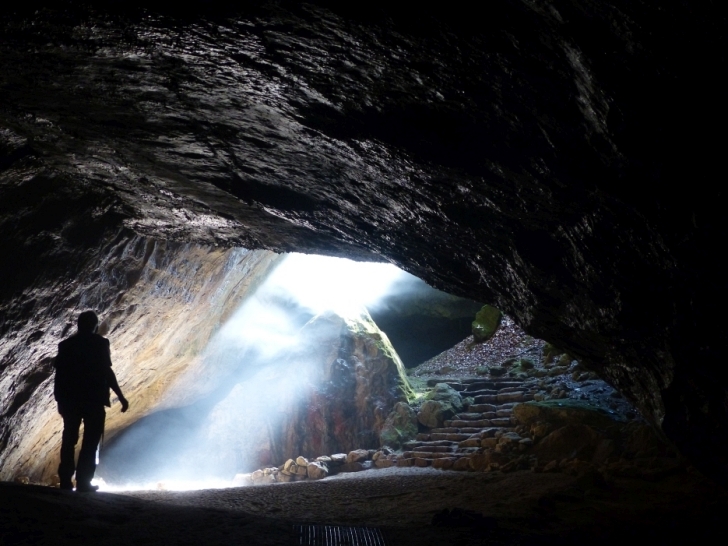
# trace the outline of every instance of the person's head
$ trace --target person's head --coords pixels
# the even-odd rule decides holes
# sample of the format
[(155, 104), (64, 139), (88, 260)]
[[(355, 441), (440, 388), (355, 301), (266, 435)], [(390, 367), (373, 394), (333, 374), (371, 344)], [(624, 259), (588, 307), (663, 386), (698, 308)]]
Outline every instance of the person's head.
[(97, 329), (98, 325), (98, 318), (95, 312), (91, 311), (86, 311), (81, 313), (78, 317), (78, 331), (82, 333), (95, 333)]

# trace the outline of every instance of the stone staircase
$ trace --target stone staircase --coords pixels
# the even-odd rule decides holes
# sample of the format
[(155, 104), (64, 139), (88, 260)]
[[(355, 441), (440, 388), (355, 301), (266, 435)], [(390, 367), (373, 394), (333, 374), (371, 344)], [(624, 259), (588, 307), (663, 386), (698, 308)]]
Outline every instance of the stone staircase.
[(431, 429), (427, 432), (418, 434), (415, 440), (405, 444), (405, 450), (397, 460), (397, 466), (402, 467), (415, 466), (421, 467), (432, 466), (436, 468), (462, 470), (467, 470), (469, 457), (483, 447), (495, 447), (502, 435), (515, 431), (515, 425), (511, 419), (512, 410), (515, 404), (533, 399), (537, 389), (521, 380), (510, 379), (501, 381), (495, 380), (467, 379), (460, 382), (430, 380), (428, 387), (443, 382), (459, 392), (463, 398), (471, 398), (473, 403), (467, 404), (466, 409), (443, 423), (443, 427)]

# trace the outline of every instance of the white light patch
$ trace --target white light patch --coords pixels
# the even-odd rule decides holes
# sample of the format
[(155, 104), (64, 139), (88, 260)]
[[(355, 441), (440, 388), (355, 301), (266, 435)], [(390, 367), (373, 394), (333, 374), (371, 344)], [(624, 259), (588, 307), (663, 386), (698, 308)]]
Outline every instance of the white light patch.
[(307, 307), (317, 314), (329, 310), (342, 314), (375, 304), (383, 297), (389, 293), (394, 283), (403, 278), (411, 276), (391, 264), (364, 262), (357, 262), (347, 259), (301, 254), (291, 254), (273, 273), (269, 280), (272, 286), (279, 286), (294, 296), (300, 305)]
[(99, 487), (99, 491), (106, 492), (147, 491), (182, 491), (229, 488), (234, 486), (232, 481), (218, 479), (196, 480), (166, 480), (144, 483), (130, 483), (122, 485), (108, 484), (101, 478), (95, 478), (91, 483)]

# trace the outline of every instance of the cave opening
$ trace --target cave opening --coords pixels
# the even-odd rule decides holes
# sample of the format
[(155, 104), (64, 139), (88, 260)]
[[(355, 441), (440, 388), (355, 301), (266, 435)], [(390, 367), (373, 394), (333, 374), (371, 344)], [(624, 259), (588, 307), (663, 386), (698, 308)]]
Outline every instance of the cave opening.
[[(316, 255), (290, 254), (278, 257), (274, 266), (243, 297), (238, 306), (213, 334), (194, 368), (174, 379), (150, 412), (119, 432), (105, 445), (97, 483), (105, 490), (138, 488), (194, 489), (230, 486), (233, 475), (267, 464), (279, 464), (293, 456), (292, 445), (281, 445), (295, 415), (344, 392), (352, 393), (350, 386), (339, 384), (327, 386), (322, 383), (336, 383), (335, 374), (326, 368), (339, 365), (345, 367), (361, 365), (352, 353), (351, 340), (340, 342), (341, 328), (354, 332), (365, 331), (389, 357), (400, 377), (387, 387), (391, 391), (408, 391), (397, 382), (407, 383), (407, 371), (463, 340), (470, 334), (472, 319), (482, 304), (435, 290), (422, 281), (388, 263), (362, 262)], [(318, 448), (378, 447), (379, 441), (370, 431), (359, 430), (361, 445), (323, 444)], [(380, 411), (391, 411), (391, 401), (380, 397), (365, 403), (381, 405)], [(321, 359), (321, 355), (334, 350), (339, 358)], [(355, 376), (341, 378), (339, 383), (363, 379)], [(368, 379), (382, 381), (377, 373)], [(344, 416), (346, 423), (356, 416)], [(352, 406), (344, 411), (356, 412)]]

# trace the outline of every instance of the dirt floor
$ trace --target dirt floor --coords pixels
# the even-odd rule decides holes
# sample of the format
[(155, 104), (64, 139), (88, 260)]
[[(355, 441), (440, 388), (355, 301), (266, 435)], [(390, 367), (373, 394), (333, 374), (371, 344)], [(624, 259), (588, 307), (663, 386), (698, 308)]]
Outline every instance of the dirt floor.
[(513, 472), (508, 474), (440, 471), (430, 468), (393, 468), (332, 476), (321, 481), (184, 492), (167, 491), (81, 494), (33, 485), (0, 484), (0, 545), (47, 544), (143, 545), (148, 544), (185, 545), (223, 545), (239, 544), (288, 545), (300, 544), (293, 524), (310, 523), (381, 527), (388, 546), (498, 544), (605, 544), (620, 540), (644, 540), (650, 544), (674, 544), (707, 540), (722, 527), (722, 519), (728, 504), (728, 496), (698, 475), (686, 471), (654, 481), (622, 478), (603, 483), (585, 481), (560, 473)]
[[(446, 471), (433, 468), (396, 467), (333, 475), (322, 480), (185, 492), (163, 491), (79, 494), (42, 486), (0, 483), (0, 545), (69, 545), (73, 544), (114, 545), (301, 545), (295, 524), (320, 524), (381, 527), (387, 546), (556, 544), (563, 545), (612, 545), (618, 541), (633, 544), (690, 544), (713, 541), (723, 533), (723, 521), (728, 509), (728, 495), (685, 465), (671, 465), (663, 472), (620, 474), (593, 472), (582, 474), (528, 470), (509, 472)], [(631, 408), (612, 388), (571, 362), (560, 371), (556, 363), (543, 362), (544, 342), (526, 336), (508, 317), (490, 342), (475, 345), (470, 338), (411, 371), (411, 378), (424, 389), (429, 382), (483, 376), (482, 367), (499, 367), (510, 359), (528, 357), (535, 365), (525, 380), (547, 399), (581, 399), (609, 411), (626, 415)], [(516, 377), (511, 365), (507, 377)]]

